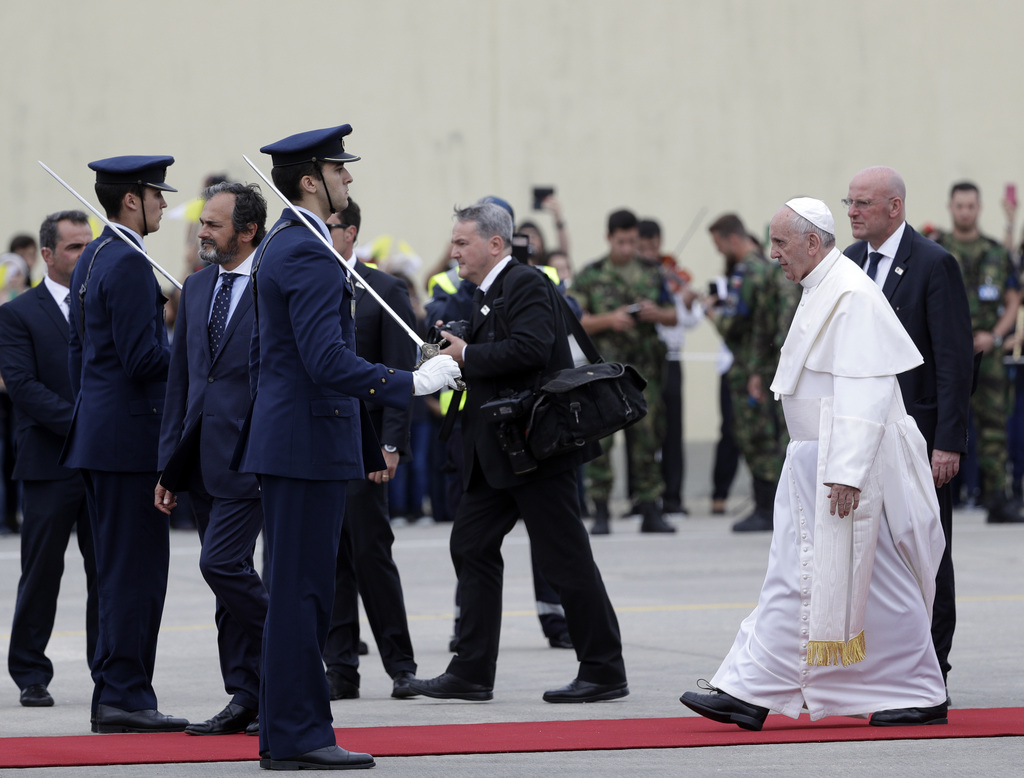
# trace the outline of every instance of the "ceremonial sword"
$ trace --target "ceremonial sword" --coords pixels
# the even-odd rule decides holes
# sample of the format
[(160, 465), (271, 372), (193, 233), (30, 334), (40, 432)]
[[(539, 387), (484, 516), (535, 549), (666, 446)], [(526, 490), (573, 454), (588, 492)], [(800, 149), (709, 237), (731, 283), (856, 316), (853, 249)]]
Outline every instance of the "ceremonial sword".
[[(441, 344), (427, 343), (397, 314), (373, 288), (350, 269), (344, 259), (331, 243), (306, 217), (247, 156), (243, 154), (243, 158), (264, 182), (286, 205), (303, 225), (307, 227), (334, 256), (346, 274), (353, 283), (359, 282), (362, 286), (390, 317), (401, 326), (417, 346), (421, 355), (417, 367), (427, 360), (440, 354)], [(461, 378), (456, 381), (459, 389), (466, 389)]]
[(40, 160), (38, 164), (108, 227), (122, 240), (145, 257), (152, 267), (167, 279), (181, 292), (182, 284), (150, 257), (147, 252), (138, 246), (138, 244), (120, 230), (117, 225), (111, 222), (74, 189), (62, 179), (50, 168)]

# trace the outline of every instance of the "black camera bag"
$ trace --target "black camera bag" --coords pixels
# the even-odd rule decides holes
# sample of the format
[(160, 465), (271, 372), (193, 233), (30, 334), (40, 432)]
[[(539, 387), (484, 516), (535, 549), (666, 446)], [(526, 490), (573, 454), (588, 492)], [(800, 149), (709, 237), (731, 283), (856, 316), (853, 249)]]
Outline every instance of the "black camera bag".
[(592, 442), (598, 441), (634, 424), (647, 414), (648, 408), (643, 392), (647, 382), (631, 365), (605, 362), (561, 294), (555, 294), (561, 303), (562, 316), (580, 348), (592, 364), (564, 369), (552, 375), (538, 389), (526, 432), (526, 442), (531, 454), (539, 460), (571, 452)]

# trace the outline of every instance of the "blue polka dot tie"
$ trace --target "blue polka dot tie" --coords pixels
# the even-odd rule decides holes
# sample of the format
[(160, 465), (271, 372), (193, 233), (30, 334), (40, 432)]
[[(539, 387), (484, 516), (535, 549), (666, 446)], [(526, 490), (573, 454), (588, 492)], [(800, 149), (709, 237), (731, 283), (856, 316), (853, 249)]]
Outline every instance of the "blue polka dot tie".
[(216, 355), (223, 339), (230, 309), (232, 288), (234, 282), (239, 273), (222, 273), (221, 278), (221, 284), (215, 296), (212, 312), (209, 323), (209, 343), (211, 355)]

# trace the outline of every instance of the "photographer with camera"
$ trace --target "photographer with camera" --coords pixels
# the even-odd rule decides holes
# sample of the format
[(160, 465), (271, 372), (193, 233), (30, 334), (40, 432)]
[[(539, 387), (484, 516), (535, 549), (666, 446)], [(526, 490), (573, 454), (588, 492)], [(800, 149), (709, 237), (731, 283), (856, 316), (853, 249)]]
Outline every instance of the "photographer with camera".
[(537, 462), (536, 468), (524, 473), (529, 463), (516, 453), (524, 419), (515, 419), (518, 393), (535, 389), (545, 376), (573, 365), (556, 288), (537, 270), (511, 257), (512, 220), (506, 210), (488, 202), (455, 211), (451, 256), (458, 261), (460, 277), (477, 284), (467, 340), (445, 331), (449, 345), (441, 352), (455, 358), (469, 387), (463, 420), (464, 492), (451, 532), (451, 552), (462, 595), (458, 651), (443, 674), (430, 680), (413, 680), (409, 686), (424, 696), (473, 700), (491, 700), (498, 652), (502, 602), (502, 541), (522, 516), (543, 574), (561, 598), (569, 631), (580, 662), (578, 677), (562, 688), (545, 692), (543, 700), (555, 703), (584, 702), (614, 699), (628, 695), (618, 623), (595, 562), (579, 510), (576, 470), (579, 464), (601, 453), (597, 444)]

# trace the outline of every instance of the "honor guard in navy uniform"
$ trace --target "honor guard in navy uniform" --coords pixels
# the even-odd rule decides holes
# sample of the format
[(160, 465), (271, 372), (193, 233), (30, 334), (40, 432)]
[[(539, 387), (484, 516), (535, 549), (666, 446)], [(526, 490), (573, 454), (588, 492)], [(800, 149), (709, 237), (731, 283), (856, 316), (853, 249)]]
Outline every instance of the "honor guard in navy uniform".
[(256, 317), (251, 354), (252, 409), (240, 442), (238, 471), (260, 475), (270, 565), (265, 574), (270, 596), (264, 635), (260, 696), (260, 765), (268, 769), (338, 769), (373, 766), (372, 755), (349, 752), (336, 745), (327, 681), (322, 660), (334, 596), (334, 579), (348, 481), (387, 469), (362, 401), (405, 408), (413, 395), (429, 394), (454, 384), (460, 373), (451, 357), (431, 358), (415, 373), (370, 363), (355, 355), (353, 284), (334, 254), (311, 230), (330, 240), (325, 219), (346, 207), (351, 176), (345, 165), (360, 158), (344, 151), (343, 139), (352, 129), (349, 125), (301, 133), (261, 148), (273, 158), (273, 183), (308, 221), (308, 228), (288, 206), (255, 253), (253, 291)]
[[(154, 507), (152, 494), (157, 480), (157, 450), (169, 358), (168, 340), (164, 320), (165, 298), (146, 258), (126, 243), (108, 226), (83, 252), (71, 278), (69, 370), (76, 402), (62, 458), (63, 465), (81, 470), (85, 483), (95, 547), (99, 600), (98, 644), (92, 670), (95, 683), (92, 705), (93, 732), (148, 732), (184, 730), (187, 720), (160, 714), (152, 685), (158, 633), (165, 599), (169, 557), (169, 518)], [(177, 191), (164, 182), (166, 168), (175, 161), (169, 156), (126, 156), (99, 160), (88, 165), (96, 174), (95, 193), (109, 220), (141, 249), (144, 236), (158, 229), (165, 204), (163, 191)]]
[(201, 194), (205, 202), (199, 221), (199, 258), (210, 265), (186, 278), (181, 296), (172, 348), (158, 464), (163, 474), (154, 494), (156, 508), (169, 515), (176, 504), (175, 492), (187, 491), (202, 545), (199, 568), (216, 596), (216, 622), (221, 672), (231, 700), (223, 710), (207, 721), (190, 724), (185, 731), (194, 735), (219, 735), (258, 730), (259, 668), (268, 597), (262, 581), (253, 564), (253, 548), (264, 523), (258, 481), (253, 475), (230, 471), (229, 464), (237, 444), (240, 426), (250, 404), (249, 355), (254, 316), (249, 284), (254, 250), (266, 233), (266, 203), (257, 186), (224, 182), (211, 186)]
[(21, 691), (20, 704), (30, 707), (49, 707), (55, 703), (47, 688), (53, 676), (53, 665), (44, 652), (52, 633), (67, 546), (74, 530), (86, 573), (86, 659), (91, 668), (96, 643), (97, 609), (94, 550), (83, 482), (78, 472), (57, 464), (70, 423), (74, 401), (67, 366), (69, 287), (73, 267), (93, 236), (85, 212), (66, 211), (48, 215), (40, 227), (40, 246), (48, 272), (41, 283), (0, 307), (0, 371), (14, 407), (16, 457), (12, 475), (22, 483), (21, 571), (11, 632), (7, 667)]

